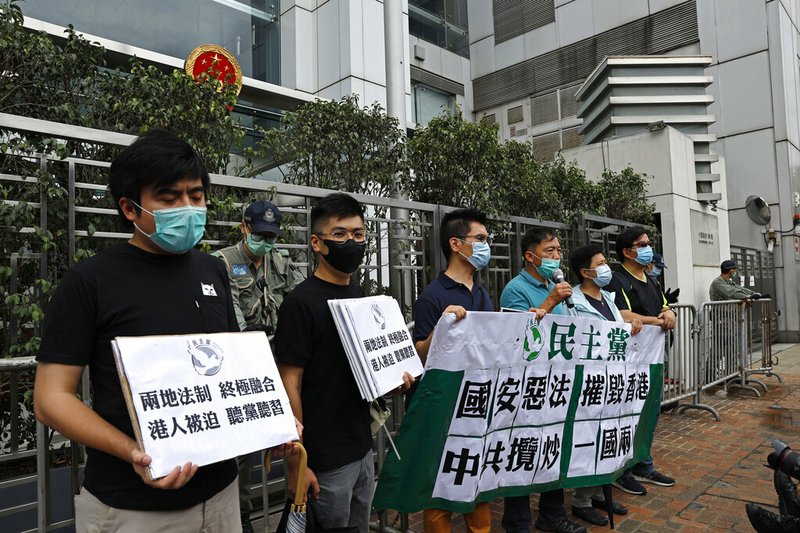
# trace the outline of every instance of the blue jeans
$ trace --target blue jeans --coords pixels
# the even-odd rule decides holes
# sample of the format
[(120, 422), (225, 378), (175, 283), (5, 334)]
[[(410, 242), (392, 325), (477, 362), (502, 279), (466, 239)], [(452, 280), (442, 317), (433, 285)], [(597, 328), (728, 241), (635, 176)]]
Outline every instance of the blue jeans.
[[(507, 497), (504, 501), (504, 511), (501, 524), (506, 533), (529, 533), (531, 529), (532, 518), (530, 508), (530, 496)], [(564, 492), (562, 488), (542, 493), (539, 499), (539, 520), (551, 522), (565, 518), (566, 516), (563, 506), (564, 500)]]

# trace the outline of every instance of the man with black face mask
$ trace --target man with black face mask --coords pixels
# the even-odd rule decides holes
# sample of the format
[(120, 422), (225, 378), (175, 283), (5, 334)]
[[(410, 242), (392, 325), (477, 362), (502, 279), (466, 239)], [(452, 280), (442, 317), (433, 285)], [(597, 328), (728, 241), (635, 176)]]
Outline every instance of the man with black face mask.
[[(280, 308), (276, 338), (276, 354), (279, 368), (294, 414), (304, 425), (304, 444), (308, 452), (308, 466), (305, 474), (306, 490), (311, 490), (310, 513), (320, 529), (352, 528), (360, 532), (368, 530), (374, 480), (369, 405), (361, 397), (328, 305), (328, 299), (360, 298), (364, 295), (352, 277), (363, 260), (366, 242), (363, 208), (355, 199), (344, 193), (335, 193), (320, 199), (310, 213), (310, 244), (318, 259), (315, 273), (286, 296)], [(298, 473), (297, 466), (290, 460), (287, 489), (293, 495)], [(405, 374), (406, 388), (414, 379)]]

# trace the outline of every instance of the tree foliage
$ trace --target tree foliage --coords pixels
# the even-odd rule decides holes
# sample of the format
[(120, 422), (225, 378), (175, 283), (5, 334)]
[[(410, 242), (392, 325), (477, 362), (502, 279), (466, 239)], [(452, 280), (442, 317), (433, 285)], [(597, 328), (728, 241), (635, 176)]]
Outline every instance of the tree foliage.
[(566, 161), (560, 153), (551, 160), (543, 161), (534, 159), (531, 144), (513, 141), (501, 142), (497, 136), (497, 126), (492, 124), (464, 122), (459, 110), (453, 113), (445, 111), (416, 132), (408, 144), (410, 172), (403, 186), (413, 200), (459, 206), (470, 206), (494, 215), (513, 215), (572, 224), (584, 214), (598, 215), (651, 224), (654, 208), (646, 199), (646, 177), (628, 168), (618, 172), (607, 169), (599, 180), (591, 180), (574, 162)]
[(427, 126), (417, 130), (408, 143), (409, 164), (412, 170), (404, 181), (404, 190), (408, 191), (410, 198), (417, 201), (459, 206), (470, 206), (493, 213), (498, 212), (499, 205), (497, 199), (503, 195), (498, 189), (503, 187), (502, 173), (503, 149), (497, 139), (497, 126), (491, 124), (464, 121), (460, 111), (452, 112), (447, 111), (431, 119)]
[(286, 114), (279, 128), (266, 131), (256, 153), (280, 164), (285, 163), (284, 179), (287, 183), (382, 196), (386, 196), (392, 192), (395, 176), (406, 172), (405, 159), (405, 148), (397, 120), (387, 116), (380, 104), (375, 103), (367, 107), (359, 107), (357, 95), (343, 97), (339, 102), (317, 100), (301, 106), (295, 111)]
[[(63, 39), (55, 39), (43, 32), (33, 32), (23, 29), (23, 14), (15, 0), (0, 3), (0, 112), (21, 116), (136, 135), (156, 126), (169, 129), (195, 146), (211, 172), (237, 173), (247, 168), (232, 166), (231, 148), (241, 144), (245, 134), (228, 111), (235, 101), (235, 87), (221, 87), (208, 76), (198, 83), (180, 70), (165, 72), (132, 59), (126, 71), (106, 68), (104, 49), (68, 28)], [(77, 237), (74, 253), (70, 258), (68, 226), (69, 200), (66, 187), (71, 171), (66, 156), (110, 162), (121, 147), (6, 129), (0, 131), (0, 174), (20, 176), (23, 180), (0, 180), (0, 356), (32, 356), (38, 351), (45, 306), (56, 284), (70, 262), (86, 257), (119, 240)], [(90, 209), (76, 215), (76, 227), (86, 229), (90, 237), (100, 231), (117, 231), (116, 217), (102, 214), (102, 209), (116, 209), (105, 191), (108, 169), (101, 165), (74, 165), (74, 181), (98, 186), (76, 188), (75, 206)], [(9, 408), (7, 392), (0, 386), (0, 452), (6, 451)], [(32, 376), (23, 376), (17, 387), (26, 400), (23, 412), (31, 413)], [(22, 420), (23, 442), (34, 445), (33, 417)], [(13, 270), (11, 256), (18, 259)], [(219, 202), (223, 208), (233, 202)]]
[[(180, 70), (165, 72), (153, 66), (146, 66), (134, 57), (125, 71), (106, 69), (105, 51), (99, 44), (90, 42), (69, 26), (62, 42), (56, 42), (46, 32), (29, 32), (22, 27), (23, 15), (17, 3), (0, 6), (0, 112), (80, 126), (136, 135), (155, 127), (165, 128), (185, 139), (197, 149), (211, 172), (235, 173), (245, 170), (231, 167), (231, 148), (242, 144), (245, 133), (232, 118), (228, 109), (235, 103), (236, 91), (234, 86), (223, 86), (208, 76), (200, 84)], [(65, 140), (58, 148), (59, 154), (110, 160), (118, 149)], [(52, 140), (44, 136), (27, 135), (19, 148), (53, 151)]]

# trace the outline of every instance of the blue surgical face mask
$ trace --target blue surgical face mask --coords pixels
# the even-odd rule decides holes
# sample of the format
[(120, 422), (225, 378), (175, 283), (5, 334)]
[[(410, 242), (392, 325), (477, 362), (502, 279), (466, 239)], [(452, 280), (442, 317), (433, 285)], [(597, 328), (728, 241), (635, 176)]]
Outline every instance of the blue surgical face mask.
[(641, 265), (646, 266), (652, 262), (654, 253), (652, 247), (648, 245), (649, 246), (637, 248), (637, 256), (634, 260)]
[(134, 223), (136, 229), (147, 236), (155, 244), (164, 251), (175, 254), (181, 254), (193, 248), (200, 240), (204, 234), (206, 221), (206, 208), (202, 207), (186, 206), (164, 209), (159, 209), (152, 212), (133, 202), (138, 207), (154, 217), (156, 231), (147, 235)]
[(246, 244), (249, 250), (256, 256), (264, 256), (271, 252), (275, 246), (277, 240), (273, 239), (268, 239), (262, 236), (256, 235), (249, 233), (246, 239)]
[(596, 285), (601, 288), (607, 286), (610, 282), (612, 278), (612, 272), (610, 267), (606, 264), (599, 266), (594, 270), (596, 274), (596, 278), (591, 278)]
[[(472, 255), (469, 257), (464, 256), (471, 265), (477, 270), (481, 270), (487, 267), (490, 261), (491, 256), (491, 252), (489, 244), (484, 242), (472, 242)], [(463, 253), (459, 252), (463, 255)]]
[(534, 266), (538, 273), (546, 280), (550, 280), (555, 270), (560, 267), (560, 260), (556, 259), (544, 258), (540, 258), (534, 254), (533, 255), (541, 260), (541, 265), (538, 267)]
[(663, 269), (661, 267), (657, 267), (657, 266), (652, 269), (651, 273), (654, 277), (658, 277), (661, 273)]

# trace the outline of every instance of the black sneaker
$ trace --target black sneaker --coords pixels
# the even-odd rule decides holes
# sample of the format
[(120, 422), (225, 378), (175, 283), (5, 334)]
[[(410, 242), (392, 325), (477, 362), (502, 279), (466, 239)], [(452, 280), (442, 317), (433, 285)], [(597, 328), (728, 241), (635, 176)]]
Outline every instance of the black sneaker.
[(630, 494), (637, 495), (643, 495), (647, 494), (647, 490), (632, 476), (628, 477), (620, 478), (613, 482), (613, 486)]
[(536, 529), (543, 531), (561, 533), (587, 533), (586, 528), (572, 522), (565, 518), (559, 519), (556, 521), (545, 521), (537, 518), (535, 525)]
[(572, 506), (572, 514), (576, 517), (584, 521), (595, 525), (604, 526), (608, 524), (608, 519), (599, 511), (590, 506), (591, 507), (582, 507)]
[(674, 479), (661, 473), (654, 469), (650, 474), (641, 476), (634, 474), (633, 478), (634, 477), (637, 481), (655, 484), (660, 486), (669, 487), (673, 486), (675, 483)]
[[(628, 513), (628, 509), (618, 501), (614, 500), (612, 503), (612, 510), (613, 514), (618, 515), (624, 515)], [(602, 511), (606, 511), (606, 502), (592, 497), (591, 502), (592, 506)]]

